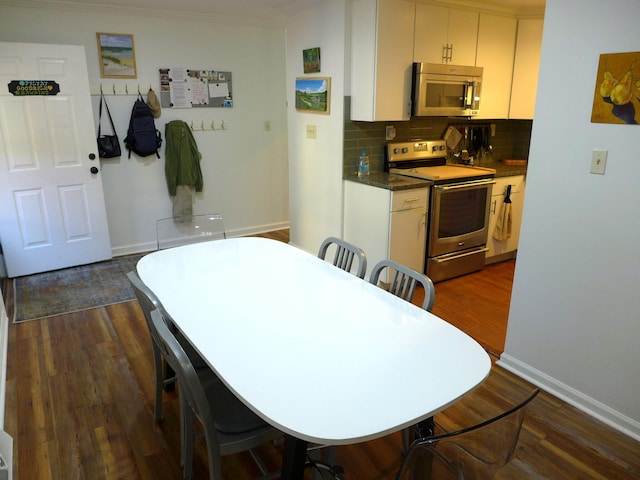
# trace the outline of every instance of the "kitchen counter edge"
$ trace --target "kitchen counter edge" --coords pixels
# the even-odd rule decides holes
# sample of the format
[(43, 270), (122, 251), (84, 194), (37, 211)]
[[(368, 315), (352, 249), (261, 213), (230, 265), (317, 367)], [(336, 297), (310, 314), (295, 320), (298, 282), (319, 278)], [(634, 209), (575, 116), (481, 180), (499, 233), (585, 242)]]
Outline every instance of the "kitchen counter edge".
[[(344, 180), (351, 181), (393, 191), (397, 191), (427, 187), (434, 185), (432, 181), (383, 172), (374, 172), (367, 176), (360, 178), (356, 174), (343, 176)], [(511, 176), (526, 175), (527, 167), (518, 165), (505, 165), (501, 161), (481, 163), (477, 166), (492, 168), (496, 170), (495, 178)]]
[(393, 191), (396, 191), (412, 189), (428, 187), (434, 184), (432, 181), (384, 172), (376, 172), (361, 178), (356, 175), (347, 175), (343, 176), (343, 180), (351, 181)]

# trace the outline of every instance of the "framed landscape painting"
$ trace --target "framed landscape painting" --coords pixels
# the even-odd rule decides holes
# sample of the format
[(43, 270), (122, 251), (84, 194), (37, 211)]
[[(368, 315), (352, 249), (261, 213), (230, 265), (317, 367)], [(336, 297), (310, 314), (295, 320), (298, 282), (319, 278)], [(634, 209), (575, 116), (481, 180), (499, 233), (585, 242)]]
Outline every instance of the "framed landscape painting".
[(303, 69), (304, 73), (320, 73), (320, 48), (318, 47), (303, 50)]
[(297, 111), (310, 113), (325, 114), (330, 114), (330, 77), (310, 77), (308, 78), (296, 78), (295, 91), (295, 107)]
[(97, 33), (98, 50), (101, 74), (101, 78), (137, 78), (133, 35), (125, 34), (101, 33)]

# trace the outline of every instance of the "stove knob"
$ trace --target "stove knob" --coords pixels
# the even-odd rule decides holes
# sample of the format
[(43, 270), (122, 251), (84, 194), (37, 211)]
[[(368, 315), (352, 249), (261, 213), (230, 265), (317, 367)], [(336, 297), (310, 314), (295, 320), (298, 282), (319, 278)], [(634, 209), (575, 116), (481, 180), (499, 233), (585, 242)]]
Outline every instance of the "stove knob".
[(431, 151), (432, 149), (432, 153), (437, 151), (438, 150), (438, 146), (437, 145), (433, 145)]
[(403, 147), (402, 149), (402, 153), (408, 153), (408, 147)]
[(393, 151), (394, 154), (399, 154), (400, 152), (400, 148), (394, 148)]
[(445, 145), (440, 145), (439, 148), (440, 151), (444, 151), (445, 149)]

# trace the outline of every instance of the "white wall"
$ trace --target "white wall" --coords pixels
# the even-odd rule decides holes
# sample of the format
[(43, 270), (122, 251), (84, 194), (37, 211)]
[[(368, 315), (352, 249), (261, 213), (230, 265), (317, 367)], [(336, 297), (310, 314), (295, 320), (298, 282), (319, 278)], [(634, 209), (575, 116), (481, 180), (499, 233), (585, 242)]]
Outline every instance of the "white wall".
[[(592, 105), (600, 54), (640, 51), (640, 3), (635, 0), (547, 0), (536, 112), (532, 133), (526, 196), (505, 351), (500, 363), (640, 440), (640, 255), (638, 251), (640, 234), (640, 126), (590, 123)], [(605, 176), (589, 174), (592, 149), (609, 150)]]
[[(342, 237), (342, 204), (343, 124), (343, 105), (345, 78), (345, 59), (347, 14), (344, 0), (328, 0), (289, 17), (287, 21), (287, 85), (289, 140), (290, 237), (291, 243), (316, 254), (322, 240), (331, 235)], [(295, 77), (314, 76), (331, 77), (331, 103), (329, 115), (303, 113), (295, 111)], [(321, 72), (313, 75), (303, 73), (302, 49), (321, 47)], [(306, 139), (306, 128), (307, 124), (316, 125), (317, 139)]]
[[(223, 119), (228, 130), (215, 132), (196, 132), (195, 137), (203, 157), (201, 164), (205, 181), (204, 193), (198, 195), (194, 207), (195, 213), (219, 212), (224, 215), (226, 228), (231, 236), (288, 227), (288, 178), (284, 24), (182, 14), (162, 15), (146, 10), (142, 12), (116, 8), (55, 8), (39, 5), (38, 8), (0, 6), (0, 40), (37, 43), (80, 44), (85, 46), (91, 86), (103, 84), (105, 90), (116, 85), (140, 86), (145, 95), (150, 85), (159, 93), (158, 69), (162, 67), (186, 67), (231, 71), (233, 76), (234, 108), (163, 109), (162, 116), (156, 120), (156, 127), (164, 134), (164, 125), (173, 119), (209, 124), (213, 121), (219, 126)], [(148, 157), (127, 159), (126, 153), (121, 160), (102, 160), (102, 173), (112, 246), (115, 255), (155, 248), (155, 219), (171, 216), (171, 204), (164, 177), (164, 158)], [(136, 80), (100, 79), (95, 32), (133, 33), (138, 75)], [(120, 140), (124, 139), (135, 96), (108, 96), (108, 100)], [(93, 96), (94, 116), (97, 124), (98, 97)], [(271, 132), (265, 132), (264, 121), (271, 121)]]

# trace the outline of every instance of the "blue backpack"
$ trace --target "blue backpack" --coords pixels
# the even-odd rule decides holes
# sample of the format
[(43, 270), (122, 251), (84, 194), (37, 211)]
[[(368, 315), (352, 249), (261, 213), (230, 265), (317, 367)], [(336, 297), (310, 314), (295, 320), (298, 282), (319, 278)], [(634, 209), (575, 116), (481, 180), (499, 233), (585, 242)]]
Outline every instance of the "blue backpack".
[(131, 113), (130, 122), (126, 137), (124, 141), (125, 145), (129, 151), (128, 155), (129, 159), (132, 151), (138, 155), (144, 157), (154, 154), (160, 159), (158, 151), (162, 143), (161, 133), (156, 129), (152, 110), (144, 101), (140, 94), (135, 102)]

